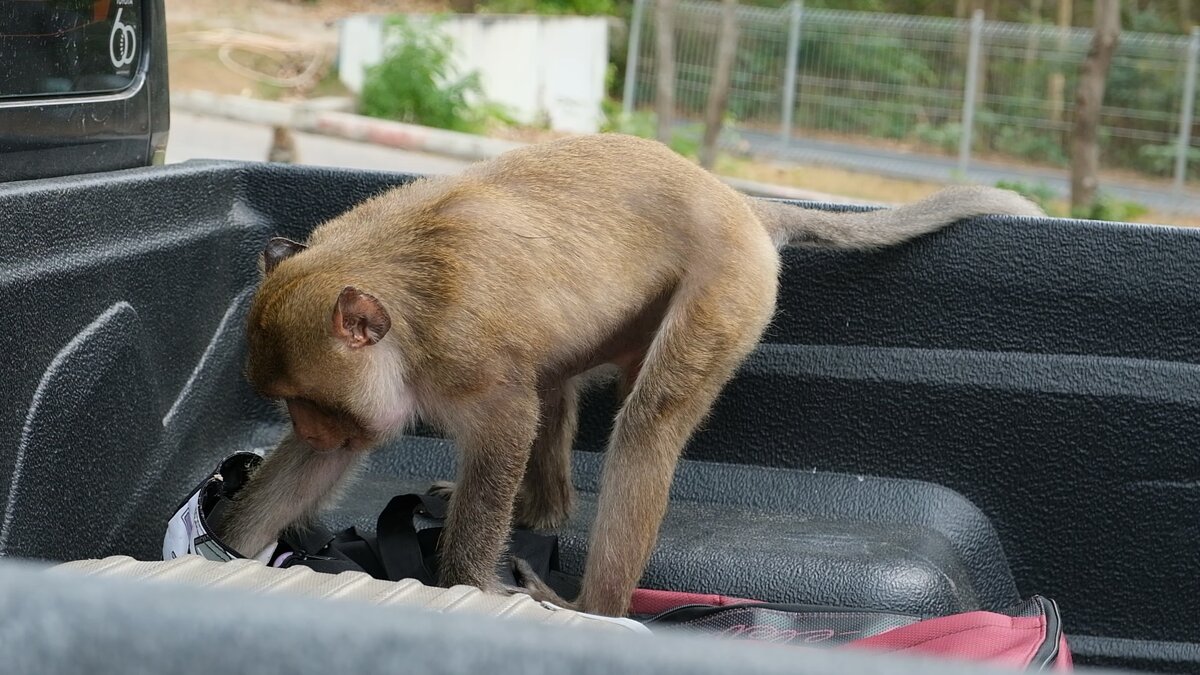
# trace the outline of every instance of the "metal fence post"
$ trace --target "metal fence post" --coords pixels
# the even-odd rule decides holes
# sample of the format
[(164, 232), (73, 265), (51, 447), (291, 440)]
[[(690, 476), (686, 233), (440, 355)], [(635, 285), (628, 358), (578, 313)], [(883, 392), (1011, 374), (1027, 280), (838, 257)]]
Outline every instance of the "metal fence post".
[(961, 130), (958, 163), (958, 169), (965, 179), (969, 163), (972, 140), (974, 111), (975, 107), (978, 83), (978, 69), (984, 13), (982, 9), (976, 9), (973, 13), (970, 23), (968, 58)]
[(641, 31), (644, 19), (646, 0), (635, 0), (633, 8), (629, 38), (623, 96), (623, 116), (627, 118), (633, 113), (640, 51), (641, 37)]
[(781, 120), (780, 139), (785, 146), (790, 144), (793, 123), (795, 100), (796, 76), (800, 42), (800, 35), (804, 4), (803, 0), (793, 0), (789, 5), (790, 16), (784, 84), (782, 116)]
[(1182, 103), (1174, 173), (1174, 191), (1177, 196), (1182, 194), (1186, 178), (1188, 158), (1190, 147), (1190, 135), (1193, 118), (1197, 57), (1200, 52), (1200, 26), (1193, 26), (1187, 50), (1187, 62), (1185, 68), (1185, 75), (1183, 99)]

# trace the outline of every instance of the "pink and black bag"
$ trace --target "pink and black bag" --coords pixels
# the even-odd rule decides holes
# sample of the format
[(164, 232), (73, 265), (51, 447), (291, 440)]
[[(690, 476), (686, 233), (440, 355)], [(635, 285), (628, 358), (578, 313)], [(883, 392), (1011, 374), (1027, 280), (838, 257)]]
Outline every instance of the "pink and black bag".
[(1010, 610), (1000, 612), (976, 611), (931, 618), (885, 611), (763, 603), (722, 596), (639, 589), (634, 595), (630, 612), (651, 628), (693, 631), (720, 637), (794, 646), (844, 648), (919, 655), (979, 662), (1020, 669), (1070, 671), (1072, 663), (1056, 602), (1036, 595)]

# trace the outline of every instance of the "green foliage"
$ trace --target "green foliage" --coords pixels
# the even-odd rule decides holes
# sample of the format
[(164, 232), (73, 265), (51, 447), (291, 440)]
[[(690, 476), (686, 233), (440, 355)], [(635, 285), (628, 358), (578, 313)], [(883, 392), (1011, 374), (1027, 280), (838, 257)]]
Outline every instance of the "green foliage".
[[(961, 139), (961, 102), (967, 55), (967, 36), (946, 32), (922, 38), (902, 33), (891, 35), (872, 28), (857, 29), (852, 22), (832, 28), (805, 23), (797, 65), (799, 78), (794, 123), (796, 134), (808, 131), (918, 142), (953, 154)], [(972, 137), (973, 150), (1056, 167), (1068, 167), (1071, 112), (1080, 67), (1078, 51), (1059, 52), (1050, 38), (985, 45)], [(1169, 177), (1174, 163), (1166, 146), (1176, 133), (1182, 78), (1170, 61), (1135, 44), (1118, 47), (1107, 82), (1100, 142), (1103, 166)], [(744, 31), (734, 70), (730, 112), (757, 130), (778, 124), (782, 99), (780, 84), (785, 65), (784, 33)], [(680, 118), (696, 119), (702, 116), (713, 72), (705, 58), (686, 52), (678, 68), (676, 103)], [(951, 16), (959, 2), (905, 0), (808, 0), (805, 7)], [(677, 22), (676, 45), (714, 45), (717, 39), (716, 22), (681, 5)], [(1135, 13), (1126, 29), (1148, 32), (1179, 32), (1176, 5), (1149, 1), (1147, 11)], [(1035, 18), (1023, 3), (997, 4), (1000, 19), (1029, 21)], [(782, 0), (742, 0), (746, 4), (777, 8), (785, 4)], [(1043, 25), (1053, 23), (1052, 2), (1037, 17)], [(1062, 82), (1061, 101), (1051, 101), (1055, 82)], [(653, 100), (653, 77), (641, 83)]]
[[(1123, 58), (1119, 50), (1109, 72), (1105, 94), (1105, 105), (1115, 109), (1121, 126), (1142, 134), (1171, 137), (1176, 129), (1179, 106), (1182, 96), (1182, 78), (1170, 69), (1165, 69), (1158, 63), (1144, 59)], [(1148, 143), (1146, 138), (1124, 135), (1107, 139), (1101, 144), (1103, 161), (1108, 165), (1126, 167), (1153, 174), (1169, 175), (1169, 168), (1160, 165), (1141, 150)], [(1110, 118), (1106, 122), (1117, 121)]]
[(1043, 129), (1014, 124), (1011, 119), (1001, 119), (991, 111), (981, 110), (978, 115), (975, 132), (987, 148), (999, 153), (1056, 166), (1068, 166), (1068, 160), (1061, 134)]
[(621, 133), (646, 138), (653, 138), (656, 134), (656, 117), (652, 112), (644, 111), (635, 111), (628, 116), (623, 115), (621, 103), (613, 99), (605, 99), (602, 103), (602, 108), (604, 119), (601, 124), (601, 132)]
[[(905, 14), (938, 17), (953, 17), (965, 6), (961, 0), (806, 0), (806, 7), (813, 8)], [(1122, 4), (1122, 26), (1127, 30), (1180, 34), (1188, 31), (1179, 13), (1182, 4), (1176, 0), (1141, 0)], [(1026, 2), (993, 2), (988, 8), (988, 19), (1012, 22), (1030, 22), (1034, 18)], [(1091, 27), (1094, 23), (1091, 1), (1075, 4), (1074, 26)], [(1053, 23), (1057, 9), (1056, 2), (1042, 2), (1040, 17), (1042, 24)], [(786, 4), (786, 0), (740, 0), (747, 5), (774, 8)], [(1193, 20), (1197, 17), (1193, 8)]]
[(1032, 201), (1048, 214), (1055, 215), (1052, 201), (1056, 196), (1055, 191), (1044, 183), (1039, 182), (1035, 184), (1018, 181), (1001, 180), (996, 183), (997, 188), (1012, 190)]
[[(1139, 164), (1145, 167), (1149, 172), (1164, 175), (1173, 175), (1177, 152), (1177, 145), (1175, 143), (1160, 145), (1144, 145), (1138, 148)], [(1200, 173), (1200, 148), (1189, 147), (1187, 151), (1186, 169), (1188, 178), (1196, 178)]]
[(1127, 222), (1135, 220), (1148, 212), (1148, 208), (1140, 203), (1119, 199), (1103, 193), (1097, 193), (1096, 197), (1091, 205), (1079, 208), (1073, 208), (1071, 212), (1072, 217), (1096, 220), (1122, 222)]
[(388, 19), (387, 30), (392, 41), (382, 62), (367, 70), (360, 102), (361, 110), (366, 115), (464, 132), (478, 132), (492, 121), (508, 121), (508, 117), (499, 105), (484, 101), (478, 73), (460, 75), (455, 72), (452, 62), (453, 45), (450, 38), (438, 30), (436, 21), (431, 25), (414, 26), (406, 17), (399, 16)]
[(487, 0), (480, 5), (480, 10), (488, 13), (505, 14), (577, 15), (607, 15), (616, 13), (616, 2), (612, 0)]
[[(1070, 208), (1069, 217), (1085, 219), (1118, 222), (1131, 222), (1148, 212), (1148, 207), (1137, 202), (1117, 198), (1099, 191), (1092, 204), (1082, 208)], [(1018, 181), (997, 181), (996, 187), (1015, 191), (1034, 202), (1049, 215), (1060, 217), (1068, 215), (1065, 207), (1060, 208), (1056, 200), (1057, 195), (1054, 190), (1044, 183), (1029, 183)]]
[[(829, 129), (844, 133), (865, 134), (880, 138), (901, 139), (912, 137), (918, 125), (937, 127), (959, 120), (942, 118), (937, 104), (929, 100), (924, 92), (930, 88), (945, 86), (934, 67), (941, 55), (914, 49), (912, 43), (899, 37), (873, 36), (869, 39), (856, 39), (851, 34), (845, 39), (811, 39), (801, 43), (799, 66), (802, 72), (809, 71), (823, 84), (807, 92), (802, 90), (799, 96), (801, 114), (797, 118), (802, 125)], [(862, 95), (857, 90), (858, 82), (867, 82), (887, 94), (877, 95), (868, 105), (858, 105)], [(832, 63), (836, 65), (837, 78), (828, 79)]]
[[(961, 93), (966, 55), (966, 37), (917, 40), (903, 34), (857, 33), (852, 26), (824, 33), (805, 25), (798, 61), (799, 81), (794, 126), (799, 135), (807, 130), (920, 142), (954, 154), (961, 138)], [(985, 51), (973, 139), (974, 150), (1054, 166), (1068, 166), (1069, 110), (1057, 129), (1044, 128), (1051, 106), (1048, 82), (1061, 74), (1066, 107), (1073, 100), (1079, 67), (1078, 55), (1057, 53), (1049, 39)], [(477, 77), (451, 72), (448, 40), (428, 30), (417, 31), (397, 21), (400, 39), (387, 60), (369, 74), (361, 102), (367, 114), (473, 132), (506, 115), (494, 106), (483, 103)], [(1136, 57), (1119, 47), (1106, 86), (1104, 125), (1130, 130), (1101, 138), (1102, 163), (1107, 167), (1131, 169), (1157, 176), (1171, 176), (1182, 77), (1160, 59)], [(765, 32), (743, 32), (733, 75), (729, 112), (755, 129), (774, 128), (780, 118), (781, 78), (786, 63), (781, 34), (767, 38)], [(481, 12), (604, 15), (630, 18), (633, 0), (478, 0)], [(962, 3), (954, 0), (806, 0), (806, 7), (951, 17)], [(681, 57), (675, 97), (680, 120), (702, 118), (712, 75), (712, 66)], [(1123, 28), (1128, 31), (1178, 33), (1183, 29), (1177, 3), (1153, 0), (1124, 11)], [(698, 45), (716, 45), (718, 26), (709, 16), (680, 4), (676, 40), (682, 54)], [(993, 3), (997, 20), (1054, 23), (1053, 3), (1046, 3), (1035, 18), (1026, 3)], [(614, 35), (605, 88), (610, 96), (622, 95), (627, 34)], [(653, 115), (641, 112), (625, 120), (608, 110), (608, 129), (654, 137)], [(699, 124), (676, 129), (670, 144), (684, 154), (694, 155), (701, 133)], [(1189, 178), (1200, 178), (1200, 149), (1189, 150)], [(782, 8), (787, 0), (740, 0), (744, 5)], [(1077, 7), (1076, 24), (1089, 25), (1091, 9)], [(645, 76), (640, 87), (653, 100), (654, 78)], [(1121, 211), (1111, 199), (1095, 208), (1105, 212)], [(651, 19), (642, 44), (653, 45), (653, 27)], [(871, 93), (864, 96), (860, 83), (868, 83)]]
[(962, 130), (962, 123), (952, 122), (936, 125), (923, 122), (916, 124), (913, 128), (913, 135), (921, 141), (947, 152), (957, 151), (961, 138)]
[(694, 160), (698, 158), (704, 132), (703, 123), (693, 123), (684, 125), (679, 125), (672, 129), (672, 135), (668, 145), (672, 150), (683, 156)]
[(606, 98), (602, 103), (602, 107), (611, 100), (623, 97), (623, 83), (621, 66), (614, 62), (610, 62), (606, 65), (605, 80), (605, 85)]
[[(601, 126), (601, 132), (620, 133), (652, 139), (657, 138), (657, 116), (651, 111), (636, 111), (628, 116), (623, 115), (619, 102), (609, 99), (603, 103), (605, 119)], [(676, 152), (691, 159), (697, 158), (703, 134), (703, 125), (698, 123), (683, 125), (678, 125), (672, 129), (672, 136), (667, 145)]]
[[(1179, 20), (1178, 16), (1168, 16), (1168, 10), (1164, 7), (1155, 5), (1152, 1), (1144, 8), (1125, 7), (1122, 13), (1122, 29), (1127, 31), (1178, 34), (1187, 32), (1187, 27)], [(1177, 10), (1177, 6), (1173, 8)]]

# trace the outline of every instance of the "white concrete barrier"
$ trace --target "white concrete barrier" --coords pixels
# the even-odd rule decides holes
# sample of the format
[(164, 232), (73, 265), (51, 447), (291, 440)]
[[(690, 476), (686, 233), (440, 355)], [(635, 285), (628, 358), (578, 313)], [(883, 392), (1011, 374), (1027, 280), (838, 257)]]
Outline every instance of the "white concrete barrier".
[(286, 126), (296, 130), (412, 151), (425, 152), (470, 160), (487, 159), (525, 144), (517, 142), (362, 116), (343, 111), (352, 108), (353, 102), (346, 99), (320, 99), (291, 103), (267, 101), (238, 96), (199, 91), (172, 92), (172, 106), (186, 112), (271, 126)]
[[(608, 20), (602, 17), (565, 17), (506, 15), (457, 15), (443, 19), (438, 28), (452, 39), (455, 50), (455, 65), (460, 76), (477, 71), (486, 98), (505, 107), (520, 123), (548, 125), (551, 129), (579, 133), (598, 132), (602, 119), (601, 103), (605, 94), (605, 76), (608, 60)], [(361, 93), (366, 69), (384, 59), (389, 38), (385, 34), (387, 15), (357, 15), (341, 20), (338, 63), (339, 78), (352, 92)], [(411, 21), (430, 21), (431, 16), (409, 15)]]

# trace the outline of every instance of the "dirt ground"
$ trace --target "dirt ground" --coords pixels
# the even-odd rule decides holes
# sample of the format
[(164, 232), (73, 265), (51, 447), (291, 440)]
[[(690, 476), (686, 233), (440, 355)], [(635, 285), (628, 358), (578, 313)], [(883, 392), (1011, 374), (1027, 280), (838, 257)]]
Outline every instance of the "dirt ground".
[[(447, 10), (445, 0), (165, 0), (171, 87), (177, 90), (200, 90), (267, 98), (279, 98), (295, 93), (303, 95), (328, 95), (345, 94), (329, 71), (338, 41), (337, 19), (357, 13), (438, 12)], [(257, 72), (266, 75), (290, 74), (298, 63), (301, 68), (317, 55), (322, 58), (324, 78), (309, 92), (293, 92), (290, 87), (264, 82), (264, 78), (249, 76), (246, 72)], [(224, 45), (229, 45), (225, 55), (220, 54)], [(226, 60), (234, 61), (234, 69), (228, 66)], [(266, 44), (255, 44), (264, 37)]]
[(206, 28), (230, 28), (271, 34), (301, 40), (314, 40), (331, 46), (336, 45), (337, 33), (335, 22), (342, 17), (360, 13), (408, 13), (445, 11), (449, 5), (443, 0), (165, 0), (166, 14), (170, 38), (180, 26), (185, 29)]

